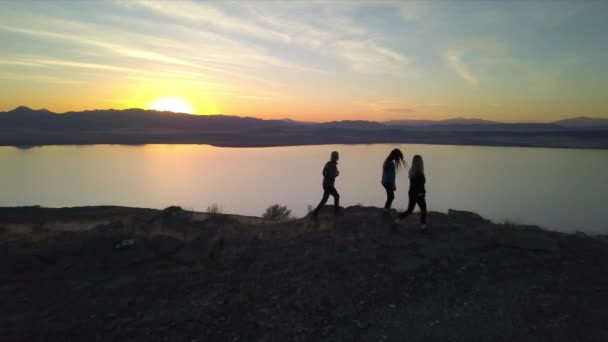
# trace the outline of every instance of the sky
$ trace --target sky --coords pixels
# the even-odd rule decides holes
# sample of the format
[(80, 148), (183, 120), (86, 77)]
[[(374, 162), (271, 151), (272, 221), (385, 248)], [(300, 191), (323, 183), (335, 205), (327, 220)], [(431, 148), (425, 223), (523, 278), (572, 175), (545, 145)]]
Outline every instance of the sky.
[(0, 1), (0, 112), (22, 105), (58, 112), (114, 108), (174, 109), (199, 114), (222, 114), (311, 121), (476, 118), (513, 122), (542, 122), (580, 116), (608, 118), (608, 1), (423, 1), (283, 2), (241, 1), (237, 2), (127, 1)]

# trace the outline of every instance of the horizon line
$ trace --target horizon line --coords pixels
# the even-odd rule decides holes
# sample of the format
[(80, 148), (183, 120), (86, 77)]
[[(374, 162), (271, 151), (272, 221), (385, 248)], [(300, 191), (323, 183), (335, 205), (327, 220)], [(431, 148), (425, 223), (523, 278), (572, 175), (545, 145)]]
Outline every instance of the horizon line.
[(289, 121), (312, 124), (319, 123), (346, 122), (346, 121), (383, 123), (404, 121), (441, 122), (454, 120), (487, 121), (484, 123), (473, 123), (478, 125), (489, 124), (552, 124), (567, 120), (580, 119), (605, 120), (608, 122), (608, 118), (587, 116), (583, 115), (566, 117), (552, 121), (500, 121), (485, 119), (478, 117), (470, 117), (458, 116), (445, 119), (417, 119), (413, 118), (393, 119), (380, 121), (365, 119), (351, 119), (324, 121), (306, 121), (298, 120), (287, 117), (279, 119), (269, 119), (245, 114), (243, 115), (215, 113), (216, 114), (203, 114), (197, 113), (177, 112), (166, 110), (165, 111), (135, 107), (122, 109), (110, 108), (103, 109), (101, 108), (93, 109), (73, 110), (62, 112), (53, 111), (46, 108), (36, 109), (24, 105), (20, 105), (10, 110), (0, 111), (0, 112), (5, 113), (13, 112), (22, 109), (33, 111), (45, 111), (53, 114), (60, 115), (71, 113), (79, 113), (93, 111), (120, 111), (139, 110), (149, 112), (167, 113), (187, 115), (198, 116), (224, 116), (242, 118), (252, 118), (267, 121)]

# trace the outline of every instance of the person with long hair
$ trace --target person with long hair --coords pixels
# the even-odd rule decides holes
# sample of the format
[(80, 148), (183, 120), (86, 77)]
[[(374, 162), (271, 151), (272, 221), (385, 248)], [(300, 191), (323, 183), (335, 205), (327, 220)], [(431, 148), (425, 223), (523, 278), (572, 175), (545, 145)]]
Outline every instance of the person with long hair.
[(393, 201), (395, 197), (394, 193), (396, 190), (396, 174), (399, 170), (401, 166), (408, 168), (404, 160), (404, 155), (400, 149), (396, 148), (392, 150), (384, 161), (382, 167), (382, 176), (381, 183), (386, 191), (387, 197), (384, 208), (384, 214), (387, 215), (390, 213), (390, 209)]
[(409, 202), (407, 210), (403, 213), (395, 220), (395, 224), (399, 224), (401, 220), (405, 219), (408, 215), (412, 213), (417, 203), (420, 209), (421, 227), (423, 231), (428, 232), (426, 229), (426, 221), (427, 209), (425, 195), (426, 197), (426, 192), (425, 187), (426, 179), (424, 171), (424, 165), (422, 157), (416, 154), (413, 158), (411, 167), (409, 171), (410, 186), (408, 192)]
[(325, 165), (322, 172), (323, 178), (322, 186), (324, 191), (323, 196), (318, 206), (314, 209), (312, 213), (312, 217), (317, 217), (320, 210), (326, 203), (330, 195), (334, 197), (334, 211), (337, 216), (339, 213), (339, 204), (340, 196), (335, 187), (335, 179), (339, 176), (339, 172), (337, 167), (337, 163), (339, 159), (339, 154), (337, 151), (333, 151), (330, 156), (330, 160)]

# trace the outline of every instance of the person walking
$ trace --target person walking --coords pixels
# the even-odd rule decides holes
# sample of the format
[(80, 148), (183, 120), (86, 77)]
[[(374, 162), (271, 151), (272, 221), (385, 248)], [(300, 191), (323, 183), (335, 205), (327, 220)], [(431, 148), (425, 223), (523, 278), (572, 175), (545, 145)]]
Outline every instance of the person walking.
[(339, 205), (340, 196), (335, 187), (335, 179), (339, 176), (339, 172), (337, 166), (339, 158), (339, 153), (336, 151), (332, 151), (330, 156), (330, 160), (325, 165), (322, 172), (323, 178), (322, 186), (324, 191), (323, 196), (320, 202), (317, 207), (313, 210), (312, 215), (313, 217), (317, 217), (320, 210), (326, 203), (330, 195), (334, 197), (334, 211), (337, 216), (340, 212)]
[(388, 216), (390, 212), (391, 205), (395, 197), (394, 193), (396, 190), (396, 174), (399, 170), (401, 166), (408, 168), (404, 160), (404, 155), (400, 149), (396, 148), (392, 150), (384, 161), (382, 167), (382, 172), (381, 185), (385, 188), (387, 197), (384, 207), (384, 215)]
[(422, 157), (416, 154), (413, 158), (411, 167), (409, 171), (410, 186), (408, 193), (409, 202), (407, 210), (403, 213), (395, 220), (395, 224), (399, 224), (401, 220), (402, 220), (412, 213), (416, 205), (418, 205), (420, 209), (421, 228), (424, 232), (428, 232), (426, 225), (427, 208), (426, 201), (426, 188), (425, 190), (426, 179), (424, 171), (424, 165)]

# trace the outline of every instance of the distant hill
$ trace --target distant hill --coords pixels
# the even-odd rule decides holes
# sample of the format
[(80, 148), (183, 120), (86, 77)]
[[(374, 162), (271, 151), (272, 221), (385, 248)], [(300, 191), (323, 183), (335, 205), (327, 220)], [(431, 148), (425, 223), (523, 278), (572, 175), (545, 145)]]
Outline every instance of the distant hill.
[[(35, 110), (24, 106), (7, 112), (0, 112), (0, 145), (24, 146), (62, 144), (153, 144), (157, 143), (208, 144), (219, 146), (241, 146), (246, 147), (333, 144), (390, 143), (446, 144), (455, 145), (512, 146), (562, 147), (581, 148), (608, 148), (608, 127), (605, 119), (578, 118), (551, 123), (501, 123), (487, 120), (458, 118), (438, 121), (424, 120), (405, 120), (381, 122), (358, 120), (335, 121), (319, 123), (311, 122), (300, 122), (288, 119), (278, 120), (266, 120), (257, 118), (221, 115), (198, 115), (138, 109), (114, 110), (93, 110), (60, 114), (45, 110)], [(598, 126), (590, 126), (596, 123), (602, 124)]]
[(469, 125), (492, 124), (499, 124), (499, 122), (473, 118), (469, 119), (465, 118), (452, 118), (454, 119), (438, 120), (396, 120), (384, 121), (383, 123), (387, 125), (394, 126), (419, 126), (442, 125)]
[(608, 119), (598, 118), (594, 118), (581, 116), (581, 117), (574, 118), (561, 120), (554, 122), (557, 125), (565, 127), (574, 128), (608, 128)]
[(127, 131), (134, 130), (138, 131), (149, 130), (163, 131), (170, 130), (201, 131), (249, 128), (247, 129), (289, 126), (295, 124), (281, 120), (265, 120), (249, 117), (243, 117), (220, 115), (193, 115), (182, 113), (164, 112), (152, 110), (135, 109), (115, 110), (91, 110), (79, 112), (68, 112), (61, 114), (53, 113), (47, 110), (35, 110), (25, 107), (19, 107), (11, 111), (0, 114), (0, 129), (43, 129), (47, 131), (99, 131), (116, 130)]
[(384, 124), (373, 121), (357, 120), (346, 120), (344, 121), (336, 121), (321, 123), (317, 123), (317, 127), (322, 128), (337, 128), (344, 129), (367, 130), (374, 130), (387, 129), (388, 127)]

